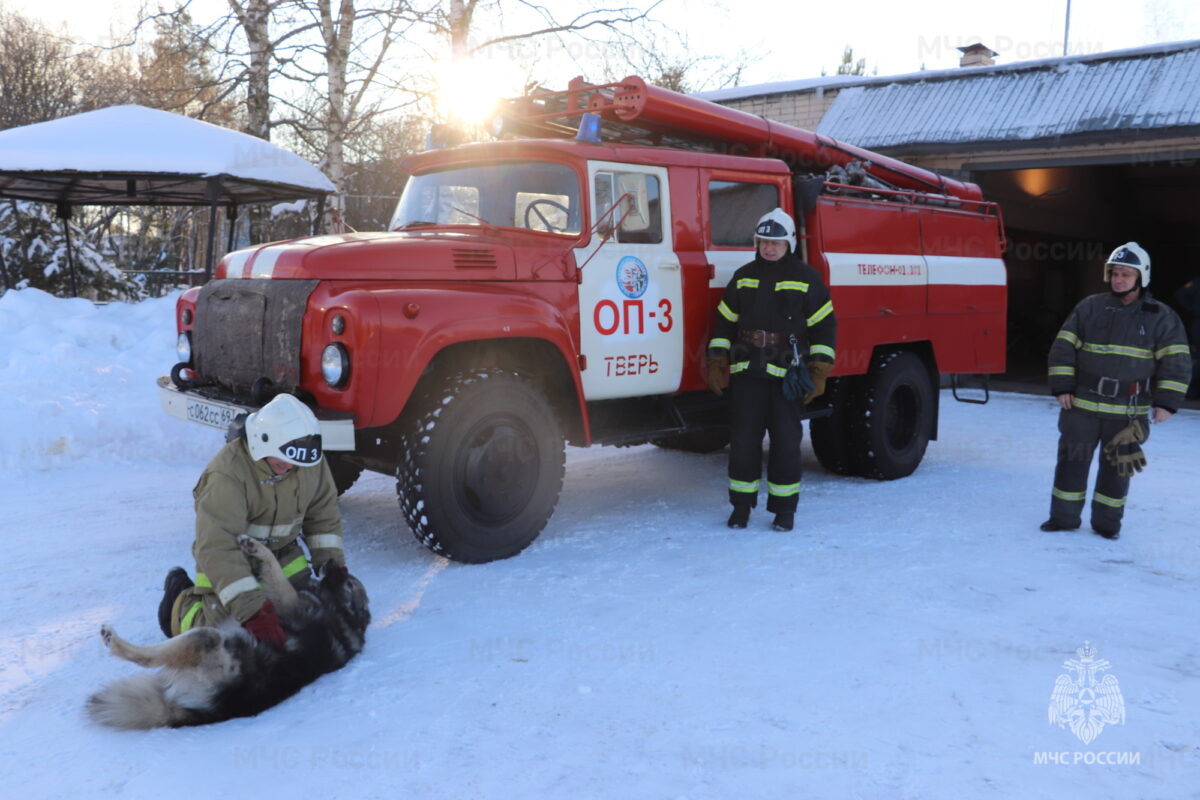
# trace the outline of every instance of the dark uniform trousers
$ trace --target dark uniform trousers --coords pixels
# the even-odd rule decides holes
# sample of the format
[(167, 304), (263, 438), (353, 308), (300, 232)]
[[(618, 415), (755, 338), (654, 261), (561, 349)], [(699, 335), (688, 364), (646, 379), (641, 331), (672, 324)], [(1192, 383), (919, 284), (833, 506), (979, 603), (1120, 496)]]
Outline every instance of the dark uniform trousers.
[[(1060, 435), (1051, 504), (1051, 518), (1070, 528), (1079, 527), (1085, 502), (1089, 468), (1098, 445), (1103, 445), (1130, 423), (1128, 418), (1109, 415), (1099, 415), (1076, 410), (1061, 410), (1058, 424)], [(1101, 454), (1093, 493), (1091, 525), (1100, 530), (1116, 532), (1120, 529), (1131, 476), (1122, 476)], [(1150, 427), (1148, 419), (1143, 418), (1148, 439)]]
[(762, 466), (762, 445), (764, 433), (769, 434), (770, 440), (768, 463), (768, 511), (775, 513), (786, 512), (794, 513), (798, 504), (802, 470), (800, 449), (803, 435), (800, 402), (788, 400), (783, 394), (782, 379), (735, 374), (731, 379), (730, 394), (731, 454), (729, 462), (730, 500), (733, 505), (756, 506)]

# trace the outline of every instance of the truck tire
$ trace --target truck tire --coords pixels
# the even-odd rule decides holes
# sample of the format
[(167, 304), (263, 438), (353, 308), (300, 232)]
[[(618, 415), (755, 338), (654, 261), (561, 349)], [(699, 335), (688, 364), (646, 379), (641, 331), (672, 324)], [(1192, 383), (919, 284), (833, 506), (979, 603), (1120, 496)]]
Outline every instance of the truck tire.
[(908, 476), (917, 468), (924, 456), (932, 430), (934, 414), (934, 390), (929, 373), (920, 357), (908, 351), (891, 351), (876, 356), (869, 372), (863, 380), (862, 390), (850, 402), (850, 426), (851, 456), (859, 475), (870, 478), (890, 480)]
[(816, 458), (823, 468), (831, 473), (844, 476), (857, 474), (852, 454), (849, 420), (853, 389), (858, 380), (854, 377), (829, 378), (827, 385), (826, 400), (834, 409), (830, 416), (812, 418), (809, 423), (811, 444)]
[(352, 487), (363, 471), (364, 467), (350, 462), (342, 455), (331, 452), (326, 452), (325, 457), (330, 469), (337, 491), (338, 496), (342, 495)]
[(683, 433), (670, 436), (656, 438), (651, 440), (653, 444), (661, 448), (699, 454), (705, 454), (715, 452), (722, 449), (730, 443), (730, 434), (728, 430), (703, 430)]
[(517, 555), (537, 537), (553, 513), (561, 490), (565, 466), (564, 438), (553, 407), (532, 383), (511, 372), (495, 369), (474, 369), (451, 375), (426, 394), (426, 401), (405, 439), (397, 470), (397, 489), (404, 517), (416, 537), (437, 554), (465, 563), (484, 563)]

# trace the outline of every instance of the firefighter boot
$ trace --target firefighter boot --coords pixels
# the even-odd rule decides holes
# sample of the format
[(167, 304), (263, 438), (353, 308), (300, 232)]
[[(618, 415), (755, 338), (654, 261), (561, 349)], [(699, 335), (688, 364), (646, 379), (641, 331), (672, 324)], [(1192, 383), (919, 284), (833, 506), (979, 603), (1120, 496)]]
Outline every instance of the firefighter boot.
[(787, 532), (793, 530), (794, 524), (794, 512), (778, 512), (775, 516), (772, 526), (775, 531)]
[(193, 582), (182, 567), (175, 567), (168, 573), (164, 582), (164, 594), (158, 609), (158, 622), (165, 636), (171, 638), (171, 615), (176, 600), (182, 592), (194, 586)]
[(750, 505), (735, 505), (731, 514), (727, 522), (727, 526), (732, 529), (744, 529), (747, 527), (751, 509)]
[(1040, 529), (1045, 532), (1066, 531), (1074, 530), (1078, 529), (1079, 525), (1069, 525), (1062, 523), (1052, 517), (1040, 524)]

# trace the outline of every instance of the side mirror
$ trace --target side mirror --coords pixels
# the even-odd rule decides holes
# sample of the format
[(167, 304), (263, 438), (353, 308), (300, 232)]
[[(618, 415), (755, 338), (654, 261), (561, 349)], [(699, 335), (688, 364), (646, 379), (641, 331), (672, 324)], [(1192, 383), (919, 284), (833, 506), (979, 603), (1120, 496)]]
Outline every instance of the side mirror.
[(648, 177), (641, 173), (619, 173), (617, 177), (617, 191), (620, 197), (621, 213), (623, 217), (620, 230), (631, 232), (646, 231), (650, 226)]
[(619, 213), (612, 207), (615, 201), (613, 173), (601, 172), (594, 175), (594, 186), (595, 206), (597, 213), (601, 215), (596, 224), (596, 229), (599, 234), (604, 237), (611, 235), (619, 218)]

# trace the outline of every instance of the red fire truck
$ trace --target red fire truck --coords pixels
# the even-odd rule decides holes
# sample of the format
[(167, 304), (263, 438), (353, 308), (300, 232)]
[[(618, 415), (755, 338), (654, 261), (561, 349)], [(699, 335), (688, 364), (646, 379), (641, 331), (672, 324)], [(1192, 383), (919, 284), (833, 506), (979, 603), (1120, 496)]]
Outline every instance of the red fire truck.
[(812, 445), (821, 464), (835, 473), (889, 479), (910, 475), (937, 434), (940, 376), (1003, 372), (1006, 299), (1003, 228), (998, 206), (983, 200), (978, 187), (789, 126), (629, 79), (595, 86), (576, 78), (564, 92), (539, 91), (506, 103), (494, 124), (495, 141), (431, 149), (406, 160), (410, 177), (388, 232), (329, 235), (253, 247), (226, 255), (211, 282), (182, 294), (176, 310), (181, 363), (159, 381), (164, 407), (176, 416), (220, 429), (280, 391), (296, 393), (317, 411), (334, 477), (343, 491), (366, 469), (396, 475), (404, 521), (426, 546), (455, 560), (483, 562), (515, 555), (541, 533), (557, 502), (564, 473), (564, 445), (645, 443), (693, 451), (713, 451), (728, 442), (724, 404), (706, 389), (704, 363), (712, 313), (734, 269), (753, 258), (753, 223), (777, 205), (791, 211), (799, 226), (799, 254), (828, 280), (839, 324), (836, 365), (825, 400), (809, 410)]

